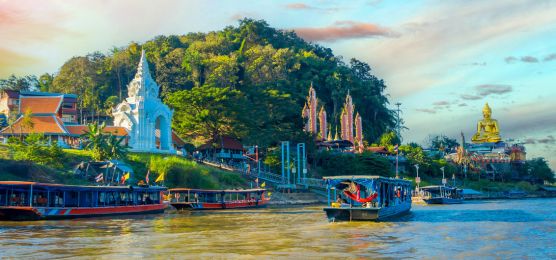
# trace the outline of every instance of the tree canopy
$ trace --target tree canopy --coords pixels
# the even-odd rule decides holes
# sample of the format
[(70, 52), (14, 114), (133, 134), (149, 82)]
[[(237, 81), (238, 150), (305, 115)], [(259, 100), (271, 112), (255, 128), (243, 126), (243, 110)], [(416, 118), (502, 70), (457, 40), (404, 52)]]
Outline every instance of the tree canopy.
[[(362, 116), (364, 136), (371, 142), (395, 125), (393, 112), (387, 108), (388, 99), (384, 92), (386, 87), (384, 81), (373, 75), (369, 65), (356, 59), (346, 60), (333, 54), (331, 49), (304, 41), (292, 31), (271, 28), (264, 20), (242, 19), (237, 26), (229, 26), (219, 31), (181, 35), (158, 36), (142, 44), (134, 42), (125, 47), (113, 49), (106, 53), (97, 52), (69, 59), (54, 76), (46, 74), (35, 80), (39, 89), (55, 92), (72, 93), (79, 95), (78, 105), (81, 113), (92, 116), (109, 113), (109, 108), (127, 96), (126, 86), (134, 76), (142, 48), (146, 53), (152, 75), (161, 88), (160, 95), (176, 112), (173, 124), (179, 135), (190, 140), (208, 139), (217, 134), (231, 135), (240, 139), (247, 144), (272, 145), (299, 135), (303, 128), (303, 121), (300, 114), (311, 82), (316, 89), (319, 102), (328, 112), (330, 125), (339, 125), (339, 117), (348, 89), (352, 95), (357, 112)], [(211, 127), (206, 120), (213, 120)]]

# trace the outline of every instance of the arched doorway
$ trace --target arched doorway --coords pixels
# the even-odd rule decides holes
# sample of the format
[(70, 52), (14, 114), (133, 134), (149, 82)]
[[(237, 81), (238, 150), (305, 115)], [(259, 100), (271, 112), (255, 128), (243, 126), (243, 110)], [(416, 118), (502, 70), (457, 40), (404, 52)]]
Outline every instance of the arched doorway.
[(168, 150), (170, 149), (169, 138), (169, 128), (170, 130), (168, 119), (162, 115), (161, 115), (156, 118), (155, 123), (155, 130), (156, 148), (160, 150)]

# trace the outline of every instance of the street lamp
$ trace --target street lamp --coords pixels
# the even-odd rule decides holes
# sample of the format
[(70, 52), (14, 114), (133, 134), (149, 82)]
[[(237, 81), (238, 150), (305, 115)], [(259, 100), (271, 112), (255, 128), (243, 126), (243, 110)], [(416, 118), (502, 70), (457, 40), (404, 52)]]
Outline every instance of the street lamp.
[(419, 183), (421, 182), (420, 179), (419, 174), (418, 176), (419, 170), (419, 165), (417, 164), (415, 165), (414, 165), (416, 169), (416, 177), (415, 181), (417, 185), (416, 190), (419, 191)]
[(442, 172), (442, 184), (445, 186), (447, 182), (447, 179), (446, 181), (445, 176), (444, 167), (441, 167), (440, 169)]

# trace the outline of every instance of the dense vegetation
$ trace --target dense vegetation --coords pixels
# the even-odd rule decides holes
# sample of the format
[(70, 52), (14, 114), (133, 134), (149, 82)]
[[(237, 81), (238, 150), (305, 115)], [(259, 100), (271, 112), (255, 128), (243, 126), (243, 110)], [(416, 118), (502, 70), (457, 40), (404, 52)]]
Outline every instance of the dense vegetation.
[[(43, 145), (39, 148), (41, 152), (37, 153), (30, 151), (26, 146), (0, 145), (0, 180), (11, 180), (32, 181), (67, 184), (92, 184), (74, 175), (73, 170), (77, 164), (83, 161), (91, 161), (93, 157), (93, 152), (85, 150), (61, 150), (55, 145)], [(135, 184), (144, 179), (149, 169), (151, 183), (161, 174), (165, 174), (164, 186), (172, 187), (184, 187), (213, 189), (218, 188), (236, 188), (247, 187), (246, 181), (236, 174), (196, 164), (195, 162), (180, 157), (152, 154), (138, 154), (130, 153), (127, 161), (135, 172), (127, 183)], [(14, 157), (19, 153), (27, 152), (34, 156), (20, 157)], [(50, 150), (56, 150), (56, 157), (48, 156)], [(40, 138), (40, 135), (32, 135), (32, 139)], [(16, 143), (20, 140), (12, 140)]]
[(126, 86), (134, 75), (142, 48), (146, 51), (153, 77), (161, 87), (161, 96), (175, 111), (173, 126), (181, 136), (190, 141), (197, 143), (223, 135), (235, 136), (247, 144), (257, 144), (266, 147), (282, 140), (292, 140), (303, 136), (301, 112), (311, 81), (317, 92), (320, 104), (324, 105), (333, 124), (337, 123), (346, 94), (349, 90), (353, 97), (356, 108), (363, 118), (364, 136), (371, 142), (395, 124), (392, 112), (387, 108), (388, 100), (384, 94), (385, 86), (384, 82), (372, 75), (369, 65), (356, 59), (345, 62), (342, 57), (335, 56), (330, 49), (306, 42), (291, 31), (284, 31), (271, 28), (266, 22), (244, 19), (235, 27), (230, 26), (220, 31), (182, 35), (159, 36), (142, 44), (134, 43), (122, 48), (115, 48), (106, 54), (98, 52), (84, 56), (74, 57), (67, 61), (55, 75), (45, 74), (38, 77), (11, 77), (0, 82), (0, 88), (27, 89), (35, 86), (43, 91), (74, 93), (79, 96), (78, 106), (82, 114), (92, 116), (106, 114), (116, 104), (127, 96)]

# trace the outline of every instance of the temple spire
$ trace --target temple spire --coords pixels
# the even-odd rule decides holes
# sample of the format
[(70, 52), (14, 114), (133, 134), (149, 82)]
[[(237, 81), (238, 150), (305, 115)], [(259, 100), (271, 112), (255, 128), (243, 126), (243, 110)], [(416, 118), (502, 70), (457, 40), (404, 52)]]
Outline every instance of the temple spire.
[(146, 58), (146, 54), (144, 49), (142, 49), (141, 54), (141, 56), (137, 69), (136, 77), (145, 77), (150, 76), (149, 68), (147, 59)]

